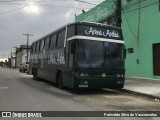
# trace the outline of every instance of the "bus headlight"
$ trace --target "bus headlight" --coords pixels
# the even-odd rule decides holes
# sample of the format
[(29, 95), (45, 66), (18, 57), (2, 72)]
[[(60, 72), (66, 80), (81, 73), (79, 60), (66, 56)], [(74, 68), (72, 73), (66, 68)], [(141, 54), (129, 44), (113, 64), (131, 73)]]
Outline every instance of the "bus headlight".
[(117, 77), (121, 77), (121, 74), (117, 74)]
[(85, 73), (85, 77), (88, 77), (88, 75), (89, 74)]
[(76, 77), (79, 77), (79, 73), (77, 71), (75, 74)]
[(124, 75), (122, 74), (117, 74), (117, 77), (124, 77)]
[(88, 77), (88, 73), (79, 73), (77, 71), (74, 75), (76, 76), (74, 77)]
[(80, 73), (80, 77), (84, 77), (86, 75), (84, 73)]

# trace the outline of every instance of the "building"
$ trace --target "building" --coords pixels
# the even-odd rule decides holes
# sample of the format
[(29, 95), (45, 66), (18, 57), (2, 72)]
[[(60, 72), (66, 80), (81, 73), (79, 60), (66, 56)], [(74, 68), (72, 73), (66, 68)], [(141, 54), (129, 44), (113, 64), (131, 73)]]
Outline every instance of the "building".
[[(126, 70), (126, 76), (133, 77), (147, 78), (156, 79), (160, 79), (160, 28), (159, 23), (160, 25), (160, 8), (159, 1), (157, 0), (121, 0), (122, 4), (122, 29), (124, 36), (125, 44), (127, 51), (126, 62), (125, 66)], [(115, 13), (114, 12), (116, 8), (116, 3), (114, 2), (108, 2), (108, 0), (106, 0), (90, 10), (77, 16), (76, 16), (75, 20), (78, 21), (86, 21), (95, 22), (106, 23), (114, 26), (117, 20), (115, 17)]]
[(14, 65), (16, 65), (15, 61), (16, 63), (16, 57), (11, 57), (11, 68), (15, 68), (16, 66)]
[(16, 63), (16, 68), (19, 68), (20, 64), (25, 63), (23, 62), (29, 61), (30, 55), (30, 51), (31, 47), (29, 45), (28, 48), (28, 61), (27, 58), (27, 45), (20, 45), (20, 48), (17, 48), (16, 51), (16, 61), (15, 59)]

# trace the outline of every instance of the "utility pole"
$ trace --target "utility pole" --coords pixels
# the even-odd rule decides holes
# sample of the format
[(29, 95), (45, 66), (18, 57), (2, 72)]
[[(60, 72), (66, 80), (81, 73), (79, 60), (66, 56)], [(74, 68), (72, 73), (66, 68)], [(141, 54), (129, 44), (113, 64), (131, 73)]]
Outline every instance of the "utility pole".
[(15, 46), (12, 48), (15, 48), (15, 54), (16, 52), (15, 57), (15, 68), (17, 68), (17, 49), (20, 48)]
[(115, 14), (116, 14), (117, 21), (116, 25), (117, 23), (117, 26), (121, 28), (122, 19), (121, 18), (122, 5), (121, 0), (117, 0), (116, 3), (116, 10)]
[(27, 63), (28, 61), (28, 50), (29, 40), (29, 36), (34, 36), (31, 34), (22, 34), (27, 36)]

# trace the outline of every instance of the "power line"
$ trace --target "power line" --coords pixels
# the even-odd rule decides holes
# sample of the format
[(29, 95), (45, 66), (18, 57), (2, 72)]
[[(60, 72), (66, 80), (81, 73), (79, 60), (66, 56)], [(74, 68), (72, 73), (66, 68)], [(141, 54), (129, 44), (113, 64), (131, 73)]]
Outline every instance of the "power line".
[[(8, 11), (2, 12), (0, 14), (4, 14), (8, 13), (22, 9), (28, 7), (29, 5), (25, 6), (19, 8), (13, 9)], [(41, 0), (41, 1), (36, 2), (32, 4), (32, 5), (42, 2), (46, 1), (45, 0)]]
[[(142, 9), (156, 4), (160, 2), (154, 2), (156, 3), (152, 3), (148, 5), (142, 6), (142, 7), (131, 10), (124, 12), (125, 13), (127, 13), (135, 11), (139, 9)], [(122, 14), (123, 14), (124, 13), (122, 13)]]
[(92, 5), (96, 5), (98, 4), (94, 4), (89, 2), (78, 0), (74, 0), (82, 3), (84, 3)]
[(127, 22), (129, 28), (133, 36), (137, 39), (137, 37), (132, 30), (128, 20), (125, 14), (124, 12), (124, 15)]
[[(2, 12), (0, 14), (4, 14), (12, 12), (25, 8), (29, 6), (29, 4), (25, 4), (15, 3), (4, 3), (7, 4), (13, 4), (22, 5), (26, 5), (24, 6), (19, 8), (13, 9), (8, 11)], [(51, 5), (41, 5), (39, 6), (53, 7), (57, 7), (70, 8), (84, 9), (89, 9), (87, 8), (81, 8), (75, 7), (61, 6), (57, 6), (53, 5), (55, 6)], [(87, 4), (97, 5), (98, 4), (88, 3), (90, 2), (81, 1), (81, 2), (83, 2)], [(40, 2), (43, 2), (43, 0), (38, 2), (32, 4), (32, 5), (36, 4)], [(100, 6), (103, 7), (107, 7), (105, 6)], [(107, 8), (110, 9), (114, 9), (112, 8)], [(78, 1), (80, 2), (79, 0), (75, 0)]]
[[(100, 6), (101, 7), (105, 7), (106, 8), (106, 7), (106, 6), (99, 5), (88, 2), (80, 0), (75, 0), (75, 1), (88, 4), (93, 5)], [(113, 9), (112, 7), (108, 7), (107, 8)], [(105, 2), (107, 2), (106, 0)], [(111, 2), (113, 2), (112, 0)], [(104, 1), (103, 0), (103, 2), (104, 2)]]
[(27, 1), (25, 0), (13, 0), (7, 1), (1, 0), (0, 3), (10, 3), (19, 1), (23, 2), (21, 1)]
[[(40, 4), (39, 6), (50, 7), (60, 7), (67, 8), (71, 8), (84, 9), (89, 9), (87, 8), (83, 8), (77, 7), (67, 6), (53, 5), (43, 4), (45, 5), (41, 4), (43, 5)], [(21, 5), (25, 5), (29, 6), (31, 4), (27, 4), (13, 3), (3, 3), (6, 4)]]
[[(27, 5), (19, 8), (18, 8), (3, 12), (0, 13), (0, 14), (4, 14), (16, 11), (24, 8), (29, 6), (29, 4), (20, 4), (22, 5)], [(53, 7), (65, 7), (63, 8), (67, 7), (65, 8), (72, 8), (83, 9), (85, 8), (72, 7), (62, 6), (58, 6), (52, 5), (54, 6), (50, 5), (42, 5), (40, 6)], [(160, 2), (155, 2), (157, 3), (153, 3), (145, 6), (140, 7), (143, 8), (148, 7), (158, 3)], [(79, 0), (77, 0), (75, 1), (82, 2), (87, 4), (98, 5), (96, 4), (95, 4), (83, 1)], [(138, 8), (128, 11), (122, 13), (122, 14), (134, 11), (140, 9)], [(33, 3), (33, 5), (44, 1), (45, 0), (41, 0), (41, 1)], [(123, 8), (126, 6), (122, 7), (124, 12), (125, 9)], [(105, 6), (99, 5), (102, 7), (107, 7)], [(146, 1), (147, 0), (143, 0), (142, 2)], [(20, 3), (13, 3), (15, 4), (19, 4)], [(111, 1), (114, 2), (114, 1), (115, 0)], [(114, 8), (109, 8), (112, 9)], [(108, 2), (107, 0), (106, 2)]]
[[(130, 7), (134, 7), (133, 6), (138, 4), (138, 0), (137, 1), (129, 3), (126, 5), (122, 6), (123, 9)], [(147, 0), (141, 0), (141, 3), (145, 1)]]

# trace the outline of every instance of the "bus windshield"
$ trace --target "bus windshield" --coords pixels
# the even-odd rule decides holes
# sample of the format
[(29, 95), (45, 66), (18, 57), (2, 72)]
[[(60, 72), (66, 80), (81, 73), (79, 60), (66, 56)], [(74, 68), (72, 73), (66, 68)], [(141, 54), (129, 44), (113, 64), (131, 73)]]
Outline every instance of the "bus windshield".
[(77, 62), (77, 67), (80, 68), (99, 68), (116, 69), (124, 69), (123, 54), (123, 44), (107, 42), (100, 41), (86, 40), (78, 40), (77, 43)]

